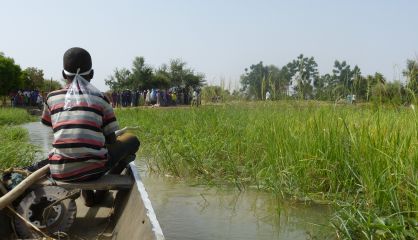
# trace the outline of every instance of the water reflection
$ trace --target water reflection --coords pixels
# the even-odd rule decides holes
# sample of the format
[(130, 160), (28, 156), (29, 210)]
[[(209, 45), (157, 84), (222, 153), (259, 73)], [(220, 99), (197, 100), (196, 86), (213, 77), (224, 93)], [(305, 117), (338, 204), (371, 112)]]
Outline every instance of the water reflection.
[[(140, 172), (161, 225), (168, 239), (290, 239), (333, 239), (332, 229), (327, 227), (331, 209), (324, 206), (309, 206), (301, 204), (292, 204), (281, 201), (270, 194), (251, 190), (240, 192), (235, 189), (228, 189), (210, 188), (203, 186), (191, 186), (184, 182), (171, 178), (148, 175), (142, 168)], [(144, 164), (140, 161), (138, 165)]]
[[(148, 173), (143, 160), (139, 159), (137, 163), (141, 175), (166, 238), (175, 240), (192, 239), (206, 240), (219, 239), (258, 239), (262, 240), (281, 239), (335, 239), (332, 228), (327, 227), (331, 209), (323, 206), (309, 206), (301, 204), (293, 204), (280, 201), (270, 194), (251, 190), (240, 192), (233, 188), (211, 188), (203, 186), (192, 186), (176, 179), (158, 176)], [(37, 122), (23, 125), (29, 132), (31, 142), (44, 150), (39, 154), (38, 159), (45, 158), (49, 149), (53, 138), (52, 130)]]

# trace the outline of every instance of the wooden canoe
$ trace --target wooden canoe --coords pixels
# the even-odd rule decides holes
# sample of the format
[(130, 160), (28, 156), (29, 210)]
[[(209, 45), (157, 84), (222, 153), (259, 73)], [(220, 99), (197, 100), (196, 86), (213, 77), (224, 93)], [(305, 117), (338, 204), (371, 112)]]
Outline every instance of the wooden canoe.
[[(163, 240), (165, 239), (145, 188), (134, 163), (130, 163), (127, 169), (123, 175), (105, 175), (101, 179), (89, 182), (77, 183), (52, 182), (48, 180), (42, 180), (31, 186), (31, 190), (41, 186), (55, 185), (68, 190), (76, 189), (91, 190), (110, 190), (101, 203), (93, 207), (86, 207), (81, 197), (76, 200), (77, 215), (68, 233), (64, 234), (70, 239), (111, 239), (118, 240), (133, 239), (156, 240)], [(0, 239), (16, 239), (11, 232), (7, 237), (5, 231), (0, 230)], [(2, 221), (2, 230), (5, 226)], [(28, 219), (28, 216), (22, 216)], [(31, 192), (30, 188), (27, 193)]]

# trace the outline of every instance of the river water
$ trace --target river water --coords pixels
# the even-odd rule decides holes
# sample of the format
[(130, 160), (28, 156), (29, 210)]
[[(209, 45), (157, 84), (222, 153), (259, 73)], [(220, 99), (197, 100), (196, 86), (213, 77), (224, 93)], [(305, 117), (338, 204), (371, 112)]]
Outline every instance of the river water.
[[(258, 239), (262, 240), (281, 239), (334, 239), (333, 229), (329, 225), (329, 219), (332, 213), (332, 209), (326, 206), (308, 205), (301, 203), (292, 203), (278, 200), (274, 195), (254, 190), (248, 190), (241, 192), (234, 188), (220, 188), (192, 185), (172, 177), (160, 176), (149, 173), (143, 160), (138, 159), (137, 164), (140, 173), (165, 236), (169, 240), (211, 240), (215, 239), (248, 240)], [(23, 125), (29, 132), (30, 141), (42, 149), (37, 158), (41, 159), (46, 157), (47, 151), (51, 148), (52, 130), (36, 122)]]

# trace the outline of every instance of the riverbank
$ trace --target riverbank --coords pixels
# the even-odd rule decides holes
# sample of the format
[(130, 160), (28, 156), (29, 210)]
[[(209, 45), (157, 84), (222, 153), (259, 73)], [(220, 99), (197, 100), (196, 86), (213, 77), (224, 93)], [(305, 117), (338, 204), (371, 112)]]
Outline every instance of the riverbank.
[(207, 184), (231, 184), (239, 188), (254, 187), (277, 194), (285, 198), (328, 203), (333, 204), (338, 210), (332, 222), (340, 237), (359, 239), (377, 237), (391, 239), (403, 239), (417, 235), (417, 223), (418, 197), (417, 192), (418, 172), (416, 147), (418, 143), (418, 123), (415, 111), (409, 108), (376, 108), (365, 106), (338, 106), (327, 104), (316, 105), (315, 103), (299, 105), (294, 102), (260, 102), (248, 104), (212, 106), (184, 109), (123, 109), (117, 110), (117, 116), (121, 126), (141, 126), (137, 133), (142, 139), (142, 153), (153, 157), (149, 164), (154, 171), (182, 178), (191, 178)]
[(37, 148), (29, 143), (28, 132), (24, 129), (18, 126), (17, 125), (32, 121), (36, 121), (38, 119), (28, 114), (28, 113), (25, 109), (9, 108), (0, 108), (0, 169), (16, 166), (25, 166), (29, 164), (34, 160)]

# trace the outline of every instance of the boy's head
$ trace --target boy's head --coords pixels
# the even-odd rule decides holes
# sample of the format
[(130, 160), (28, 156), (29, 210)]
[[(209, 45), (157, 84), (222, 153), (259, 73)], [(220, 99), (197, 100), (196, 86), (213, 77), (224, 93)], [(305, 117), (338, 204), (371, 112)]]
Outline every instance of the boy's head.
[(78, 71), (88, 82), (93, 78), (94, 72), (92, 68), (92, 62), (90, 54), (84, 49), (77, 47), (68, 49), (64, 54), (63, 59), (63, 66), (64, 70), (62, 72), (64, 79), (71, 82), (77, 72)]

